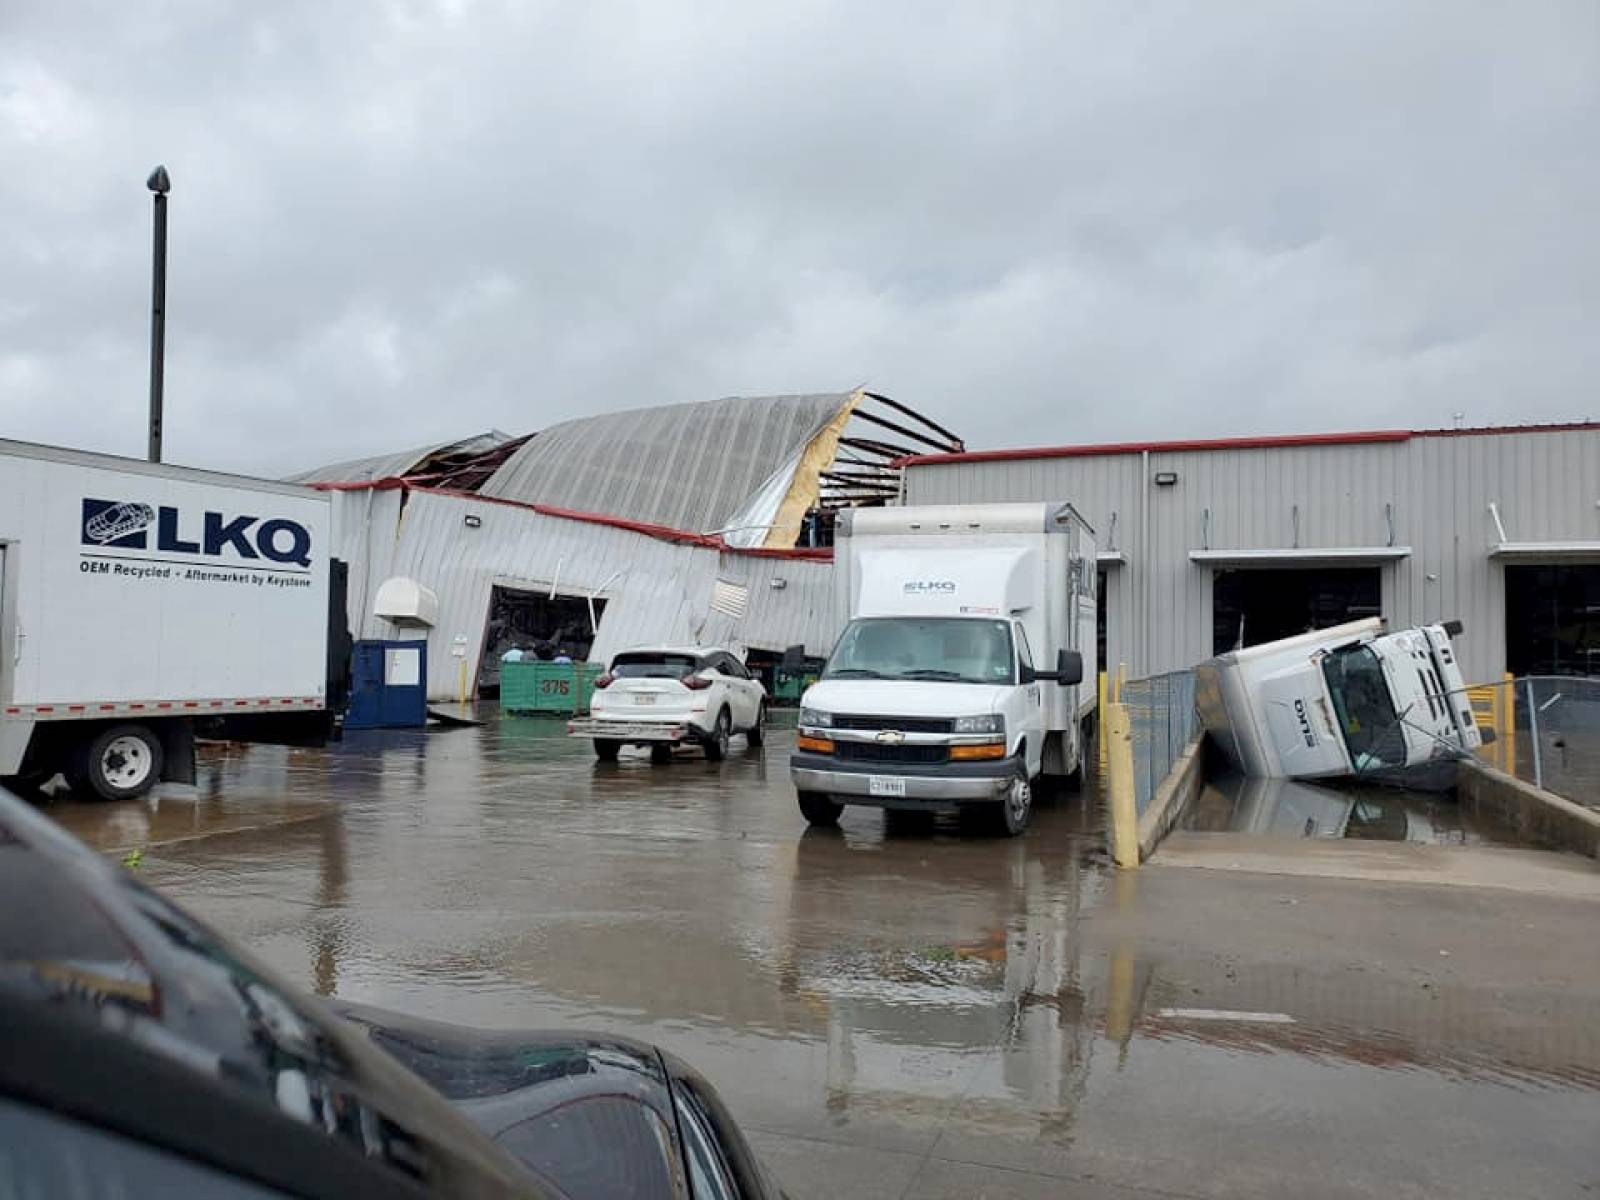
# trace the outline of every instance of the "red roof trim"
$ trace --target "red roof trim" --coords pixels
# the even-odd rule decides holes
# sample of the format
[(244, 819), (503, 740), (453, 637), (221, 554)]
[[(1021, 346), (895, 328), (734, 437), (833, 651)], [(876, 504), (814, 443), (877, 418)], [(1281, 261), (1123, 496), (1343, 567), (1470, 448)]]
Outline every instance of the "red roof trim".
[(720, 535), (703, 534), (625, 518), (452, 489), (417, 486), (395, 476), (379, 480), (312, 484), (319, 490), (349, 491), (402, 489), (407, 491), (516, 508), (551, 517), (617, 528), (677, 544), (696, 546), (730, 554), (815, 561), (832, 561), (832, 548), (731, 547)]
[(1094, 444), (962, 452), (955, 454), (913, 455), (897, 460), (894, 466), (948, 464), (1160, 452), (1206, 451), (1283, 448), (1404, 442), (1414, 437), (1448, 437), (1557, 432), (1600, 429), (1600, 422), (1570, 422), (1527, 426), (1494, 426), (1453, 429), (1360, 431), (1355, 432)]

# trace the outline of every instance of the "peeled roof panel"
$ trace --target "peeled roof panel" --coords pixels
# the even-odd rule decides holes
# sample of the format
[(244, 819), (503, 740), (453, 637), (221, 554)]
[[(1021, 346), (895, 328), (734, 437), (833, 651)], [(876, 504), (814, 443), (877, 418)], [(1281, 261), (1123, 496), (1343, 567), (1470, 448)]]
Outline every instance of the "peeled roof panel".
[(848, 394), (832, 393), (765, 397), (732, 397), (709, 402), (640, 409), (565, 422), (547, 429), (519, 448), (479, 490), (483, 495), (600, 513), (700, 532), (719, 530), (784, 462), (850, 399)]
[(403, 475), (431, 456), (444, 451), (455, 453), (482, 453), (510, 440), (510, 436), (495, 429), (465, 439), (441, 442), (410, 450), (335, 463), (285, 477), (284, 482), (303, 484), (368, 481)]

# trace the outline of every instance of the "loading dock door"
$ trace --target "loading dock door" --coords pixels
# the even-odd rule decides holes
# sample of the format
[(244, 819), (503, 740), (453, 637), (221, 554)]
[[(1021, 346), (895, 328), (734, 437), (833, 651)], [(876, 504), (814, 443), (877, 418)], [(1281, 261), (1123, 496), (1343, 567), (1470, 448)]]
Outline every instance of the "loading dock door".
[(1376, 566), (1353, 567), (1215, 569), (1213, 577), (1213, 653), (1224, 653), (1237, 647), (1255, 645), (1381, 613), (1381, 568)]
[(1508, 565), (1505, 569), (1506, 607), (1506, 666), (1514, 674), (1600, 675), (1600, 564)]

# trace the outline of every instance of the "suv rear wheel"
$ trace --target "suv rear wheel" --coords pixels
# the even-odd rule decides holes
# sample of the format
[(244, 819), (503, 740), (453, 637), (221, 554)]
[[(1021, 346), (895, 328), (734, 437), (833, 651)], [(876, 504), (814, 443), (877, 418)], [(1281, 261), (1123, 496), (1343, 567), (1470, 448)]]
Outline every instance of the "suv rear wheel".
[(712, 731), (705, 740), (705, 751), (707, 759), (711, 761), (721, 761), (727, 756), (731, 734), (731, 718), (727, 707), (719, 711)]

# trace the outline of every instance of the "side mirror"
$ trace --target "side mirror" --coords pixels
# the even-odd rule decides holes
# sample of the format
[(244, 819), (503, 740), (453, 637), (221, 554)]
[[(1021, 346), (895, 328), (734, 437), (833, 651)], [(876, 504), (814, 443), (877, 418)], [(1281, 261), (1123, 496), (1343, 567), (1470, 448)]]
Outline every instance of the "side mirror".
[(1058, 651), (1055, 675), (1058, 685), (1069, 686), (1081, 683), (1083, 676), (1082, 654), (1078, 651), (1065, 649)]
[(1019, 668), (1019, 675), (1020, 683), (1024, 685), (1031, 684), (1037, 682), (1039, 678), (1039, 674), (1032, 666), (1022, 665)]

